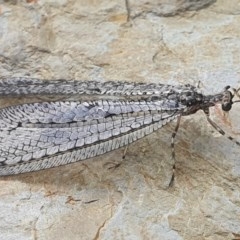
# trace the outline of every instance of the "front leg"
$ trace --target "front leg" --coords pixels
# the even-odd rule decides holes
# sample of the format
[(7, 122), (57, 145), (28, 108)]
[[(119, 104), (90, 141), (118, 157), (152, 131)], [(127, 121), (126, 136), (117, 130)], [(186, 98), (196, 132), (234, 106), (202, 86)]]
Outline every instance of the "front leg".
[(212, 120), (211, 121), (209, 110), (209, 108), (205, 108), (207, 109), (203, 109), (204, 112), (206, 116), (207, 120), (214, 128), (215, 129), (222, 135), (224, 136), (224, 135), (230, 140), (236, 144), (240, 146), (240, 142), (235, 139), (231, 136), (226, 134), (225, 131)]

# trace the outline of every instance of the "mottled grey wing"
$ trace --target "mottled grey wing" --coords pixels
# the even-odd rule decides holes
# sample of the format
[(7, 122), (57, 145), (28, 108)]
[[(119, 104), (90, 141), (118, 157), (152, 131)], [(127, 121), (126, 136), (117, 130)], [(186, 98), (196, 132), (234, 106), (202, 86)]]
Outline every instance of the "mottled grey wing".
[(166, 101), (144, 102), (146, 101), (122, 102), (106, 101), (84, 102), (58, 102), (26, 104), (4, 108), (0, 110), (0, 175), (9, 175), (40, 170), (70, 163), (96, 156), (124, 146), (151, 133), (177, 117), (183, 109), (176, 106), (174, 102)]

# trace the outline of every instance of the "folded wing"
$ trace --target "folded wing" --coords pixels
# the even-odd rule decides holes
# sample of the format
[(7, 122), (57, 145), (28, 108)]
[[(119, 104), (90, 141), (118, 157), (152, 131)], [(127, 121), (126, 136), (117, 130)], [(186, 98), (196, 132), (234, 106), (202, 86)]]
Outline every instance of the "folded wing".
[(50, 102), (19, 105), (5, 108), (0, 110), (0, 175), (8, 175), (39, 170), (66, 164), (93, 157), (122, 147), (147, 135), (160, 128), (180, 115), (183, 109), (178, 106), (174, 101), (157, 101), (153, 102), (137, 101), (127, 102), (103, 100), (105, 101), (81, 102)]

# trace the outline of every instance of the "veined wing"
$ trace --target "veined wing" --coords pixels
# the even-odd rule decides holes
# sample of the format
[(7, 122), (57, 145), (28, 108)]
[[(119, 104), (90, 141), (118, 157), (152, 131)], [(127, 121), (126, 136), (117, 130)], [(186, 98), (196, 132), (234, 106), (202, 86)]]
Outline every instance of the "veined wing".
[(54, 96), (58, 95), (62, 97), (69, 98), (75, 100), (79, 100), (79, 99), (88, 101), (94, 98), (117, 100), (151, 100), (151, 96), (157, 97), (159, 99), (174, 99), (180, 92), (182, 93), (192, 91), (196, 89), (194, 86), (188, 85), (178, 85), (174, 86), (160, 83), (144, 83), (117, 81), (118, 82), (110, 81), (106, 82), (92, 81), (62, 80), (64, 79), (56, 80), (50, 80), (52, 81), (30, 78), (26, 78), (20, 77), (18, 78), (0, 78), (0, 94), (1, 98), (27, 97), (36, 96), (44, 97), (49, 96)]
[(173, 107), (174, 103), (168, 100), (151, 102), (140, 101), (130, 102), (105, 101), (85, 102), (65, 102), (43, 103), (26, 104), (0, 109), (0, 175), (8, 175), (40, 170), (82, 160), (102, 154), (124, 146), (149, 134), (171, 121), (181, 114), (183, 107)]

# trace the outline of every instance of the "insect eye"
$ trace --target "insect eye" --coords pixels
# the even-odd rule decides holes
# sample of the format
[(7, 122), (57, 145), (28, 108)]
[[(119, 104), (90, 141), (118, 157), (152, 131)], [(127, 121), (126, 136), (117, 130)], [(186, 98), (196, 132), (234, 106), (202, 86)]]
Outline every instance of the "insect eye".
[(233, 103), (230, 102), (222, 104), (222, 110), (225, 111), (230, 111), (232, 107), (232, 104)]

